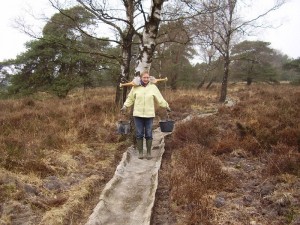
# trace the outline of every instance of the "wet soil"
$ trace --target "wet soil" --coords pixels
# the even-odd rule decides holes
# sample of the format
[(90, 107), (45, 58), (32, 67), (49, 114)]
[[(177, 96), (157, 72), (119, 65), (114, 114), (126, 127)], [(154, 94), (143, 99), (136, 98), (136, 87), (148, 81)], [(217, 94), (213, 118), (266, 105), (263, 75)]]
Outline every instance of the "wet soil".
[(168, 136), (164, 139), (166, 144), (164, 153), (162, 157), (162, 162), (161, 167), (159, 172), (158, 183), (158, 187), (156, 193), (152, 216), (150, 225), (169, 225), (174, 224), (176, 223), (176, 219), (171, 210), (170, 189), (170, 182), (171, 163), (171, 158), (172, 150), (168, 147), (168, 143), (171, 137), (172, 136)]

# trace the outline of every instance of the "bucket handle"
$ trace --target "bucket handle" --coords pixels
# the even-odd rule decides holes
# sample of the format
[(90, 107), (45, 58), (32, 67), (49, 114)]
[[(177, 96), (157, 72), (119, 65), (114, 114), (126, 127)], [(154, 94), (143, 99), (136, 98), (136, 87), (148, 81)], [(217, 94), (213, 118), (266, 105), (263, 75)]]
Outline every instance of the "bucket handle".
[(166, 112), (167, 116), (167, 121), (171, 120), (170, 119), (170, 114), (167, 110)]
[(124, 112), (120, 112), (119, 116), (120, 120), (126, 120), (126, 113)]

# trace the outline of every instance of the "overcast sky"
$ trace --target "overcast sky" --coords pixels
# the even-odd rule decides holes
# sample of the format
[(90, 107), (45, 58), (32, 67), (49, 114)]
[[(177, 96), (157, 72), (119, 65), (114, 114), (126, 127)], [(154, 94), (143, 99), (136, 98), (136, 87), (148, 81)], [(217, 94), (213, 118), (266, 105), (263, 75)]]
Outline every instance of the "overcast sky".
[[(53, 15), (55, 11), (50, 6), (48, 0), (6, 0), (1, 2), (0, 25), (1, 32), (0, 51), (0, 61), (7, 59), (14, 58), (19, 54), (25, 50), (24, 43), (32, 39), (14, 27), (14, 20), (20, 17), (23, 18), (34, 26), (36, 31), (40, 31), (44, 24), (41, 23), (29, 16), (30, 13), (38, 17), (43, 13), (49, 16)], [(300, 46), (299, 42), (300, 38), (300, 13), (298, 12), (300, 8), (300, 0), (287, 0), (287, 3), (279, 9), (269, 15), (267, 19), (266, 23), (271, 23), (278, 28), (259, 31), (256, 39), (271, 42), (271, 47), (278, 50), (292, 58), (296, 58), (300, 57)], [(262, 10), (266, 7), (268, 7), (272, 4), (273, 0), (262, 0), (260, 1), (253, 1), (258, 4), (257, 11)]]

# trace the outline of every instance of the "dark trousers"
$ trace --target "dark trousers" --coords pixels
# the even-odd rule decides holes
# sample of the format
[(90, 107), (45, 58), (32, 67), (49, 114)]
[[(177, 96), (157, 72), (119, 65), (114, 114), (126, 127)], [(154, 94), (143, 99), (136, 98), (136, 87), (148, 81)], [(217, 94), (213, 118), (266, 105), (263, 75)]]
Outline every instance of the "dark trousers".
[(153, 139), (152, 134), (153, 118), (152, 118), (134, 117), (134, 121), (136, 130), (136, 137), (137, 139), (141, 139), (145, 137), (146, 140), (151, 140)]

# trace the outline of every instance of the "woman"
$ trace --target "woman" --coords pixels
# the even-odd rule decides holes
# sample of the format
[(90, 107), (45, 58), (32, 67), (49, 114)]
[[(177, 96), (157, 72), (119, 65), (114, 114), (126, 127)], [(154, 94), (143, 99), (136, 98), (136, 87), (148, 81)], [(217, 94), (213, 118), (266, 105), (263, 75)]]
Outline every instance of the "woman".
[(155, 114), (154, 99), (158, 102), (159, 106), (166, 108), (170, 112), (169, 104), (165, 101), (156, 85), (149, 82), (150, 77), (149, 72), (145, 71), (140, 74), (140, 86), (134, 86), (131, 90), (121, 110), (123, 112), (130, 106), (134, 105), (133, 114), (136, 131), (137, 148), (139, 152), (138, 158), (141, 159), (143, 158), (143, 138), (145, 137), (146, 141), (147, 153), (147, 159), (151, 159), (152, 135), (152, 129), (153, 121)]

